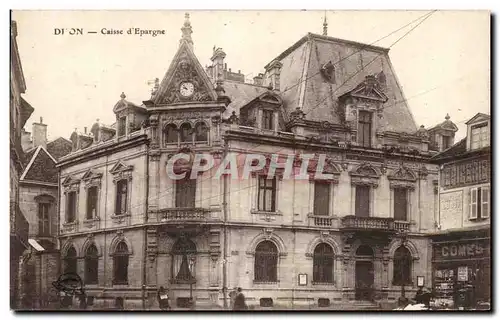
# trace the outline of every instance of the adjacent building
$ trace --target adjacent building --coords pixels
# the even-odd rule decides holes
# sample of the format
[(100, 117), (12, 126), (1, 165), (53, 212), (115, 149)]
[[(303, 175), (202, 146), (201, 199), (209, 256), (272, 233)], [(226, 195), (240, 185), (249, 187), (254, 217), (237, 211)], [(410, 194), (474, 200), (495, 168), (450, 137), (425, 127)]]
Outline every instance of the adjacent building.
[[(152, 96), (141, 104), (128, 101), (124, 93), (110, 110), (116, 115), (116, 124), (108, 125), (96, 122), (89, 132), (75, 132), (71, 135), (72, 151), (59, 159), (59, 213), (61, 272), (78, 273), (83, 279), (91, 308), (157, 309), (156, 292), (160, 286), (167, 288), (174, 308), (187, 307), (192, 298), (198, 308), (226, 307), (229, 303), (229, 289), (242, 286), (249, 306), (307, 308), (337, 304), (351, 305), (355, 302), (390, 303), (400, 297), (402, 285), (410, 295), (417, 290), (417, 277), (431, 278), (432, 251), (426, 234), (436, 230), (435, 217), (438, 213), (438, 194), (434, 192), (439, 167), (431, 162), (429, 131), (415, 123), (389, 58), (388, 49), (330, 37), (309, 33), (271, 61), (251, 84), (226, 68), (224, 49), (214, 48), (210, 67), (203, 68), (195, 55), (191, 24), (187, 14), (179, 47), (162, 81), (157, 81)], [(225, 174), (217, 178), (217, 167), (190, 178), (175, 180), (166, 174), (169, 158), (186, 155), (190, 161), (177, 161), (173, 172), (190, 175), (193, 163), (201, 155), (213, 156), (219, 164), (233, 154), (243, 165), (246, 155), (259, 154), (267, 159), (266, 165), (246, 178)], [(285, 161), (292, 154), (294, 171), (301, 167), (306, 153), (314, 156), (309, 161), (307, 179), (288, 179), (279, 167), (274, 177), (267, 178), (273, 162)], [(314, 174), (320, 162), (328, 179)]]
[(466, 122), (467, 128), (467, 134), (464, 139), (435, 156), (432, 161), (440, 166), (439, 194), (438, 231), (432, 234), (433, 260), (432, 266), (433, 284), (435, 292), (442, 303), (457, 306), (475, 305), (479, 301), (490, 301), (491, 297), (491, 177), (491, 119), (490, 115), (479, 113)]
[(58, 201), (59, 196), (57, 160), (72, 151), (72, 144), (69, 140), (60, 137), (47, 143), (47, 125), (43, 123), (43, 119), (41, 117), (39, 122), (33, 122), (31, 133), (23, 130), (23, 147), (25, 154), (23, 163), (24, 169), (20, 177), (19, 188), (20, 207), (29, 223), (29, 242), (33, 247), (31, 256), (23, 265), (20, 289), (22, 305), (22, 309), (53, 309), (59, 307), (59, 298), (51, 283), (57, 280), (60, 273), (59, 267), (60, 261), (58, 242), (58, 220), (59, 216)]
[(15, 21), (11, 21), (10, 40), (10, 150), (10, 304), (11, 308), (15, 309), (19, 307), (18, 291), (20, 274), (19, 267), (23, 259), (23, 254), (29, 246), (28, 239), (29, 225), (19, 205), (19, 179), (24, 168), (23, 163), (24, 154), (21, 145), (21, 131), (26, 122), (34, 110), (26, 100), (22, 96), (26, 90), (26, 85), (21, 63), (16, 39), (17, 35), (17, 26)]

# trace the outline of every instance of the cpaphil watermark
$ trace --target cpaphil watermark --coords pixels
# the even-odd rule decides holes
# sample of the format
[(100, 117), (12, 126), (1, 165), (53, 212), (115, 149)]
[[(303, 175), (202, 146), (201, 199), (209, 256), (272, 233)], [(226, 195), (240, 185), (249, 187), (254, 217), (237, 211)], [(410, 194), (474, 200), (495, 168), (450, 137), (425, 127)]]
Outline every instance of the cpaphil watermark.
[(311, 178), (323, 180), (333, 179), (334, 175), (331, 172), (332, 163), (327, 159), (326, 154), (274, 154), (270, 155), (256, 154), (245, 154), (230, 152), (223, 159), (215, 158), (210, 154), (206, 153), (179, 153), (174, 155), (167, 161), (166, 168), (167, 175), (171, 180), (192, 179), (197, 179), (197, 177), (205, 172), (211, 172), (212, 179), (219, 179), (224, 175), (228, 175), (233, 179), (249, 179), (252, 174), (266, 175), (268, 179), (272, 179), (277, 175), (284, 179), (307, 180)]

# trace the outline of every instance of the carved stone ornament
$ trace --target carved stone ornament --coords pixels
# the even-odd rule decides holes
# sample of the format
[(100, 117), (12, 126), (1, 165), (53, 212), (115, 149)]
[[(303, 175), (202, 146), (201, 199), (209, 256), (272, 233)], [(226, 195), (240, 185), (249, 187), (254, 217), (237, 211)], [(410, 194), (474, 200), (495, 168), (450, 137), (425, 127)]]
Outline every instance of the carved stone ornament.
[(395, 170), (388, 175), (388, 179), (390, 184), (390, 188), (403, 188), (414, 189), (416, 181), (416, 176), (414, 172), (408, 168), (402, 165), (396, 170)]
[(363, 163), (353, 170), (348, 173), (351, 177), (351, 184), (356, 185), (362, 185), (377, 188), (379, 183), (379, 179), (381, 175), (380, 171), (372, 165), (368, 163)]
[[(171, 78), (171, 81), (159, 102), (159, 104), (169, 104), (190, 101), (197, 101), (204, 102), (213, 100), (209, 91), (209, 89), (198, 73), (193, 63), (186, 52), (183, 52), (175, 69)], [(194, 87), (193, 95), (186, 97), (180, 94), (180, 87), (183, 82), (188, 82), (192, 83)]]
[(116, 182), (123, 179), (131, 180), (132, 176), (133, 166), (130, 166), (126, 165), (120, 161), (118, 161), (109, 172), (113, 175), (113, 181)]
[(92, 186), (96, 186), (99, 187), (101, 186), (102, 174), (101, 172), (95, 172), (95, 171), (91, 169), (87, 171), (82, 178), (82, 180), (85, 184), (85, 187), (88, 188)]

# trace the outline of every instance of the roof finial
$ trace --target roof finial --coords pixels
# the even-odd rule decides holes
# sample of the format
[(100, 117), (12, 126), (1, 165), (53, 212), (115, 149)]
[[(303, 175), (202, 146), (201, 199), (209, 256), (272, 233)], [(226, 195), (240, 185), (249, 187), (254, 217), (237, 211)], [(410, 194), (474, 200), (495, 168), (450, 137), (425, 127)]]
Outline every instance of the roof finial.
[(323, 30), (323, 35), (325, 36), (329, 35), (327, 33), (328, 26), (326, 14), (326, 10), (324, 14)]
[(449, 120), (450, 118), (449, 114), (447, 113), (445, 117), (445, 120)]
[(181, 42), (184, 41), (185, 41), (189, 44), (193, 45), (193, 40), (192, 42), (191, 34), (193, 33), (191, 25), (189, 18), (189, 13), (185, 13), (185, 19), (182, 29), (181, 27), (182, 35)]
[(120, 96), (121, 99), (125, 99), (126, 97), (126, 96), (123, 91), (122, 94)]

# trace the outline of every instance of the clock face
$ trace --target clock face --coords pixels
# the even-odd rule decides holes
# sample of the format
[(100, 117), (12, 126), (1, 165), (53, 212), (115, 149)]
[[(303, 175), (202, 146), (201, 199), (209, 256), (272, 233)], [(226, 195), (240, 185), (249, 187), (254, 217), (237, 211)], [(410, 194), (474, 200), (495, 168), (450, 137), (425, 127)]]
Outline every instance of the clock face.
[(187, 97), (191, 96), (194, 92), (194, 87), (193, 83), (189, 82), (182, 82), (180, 86), (180, 94), (185, 97)]

